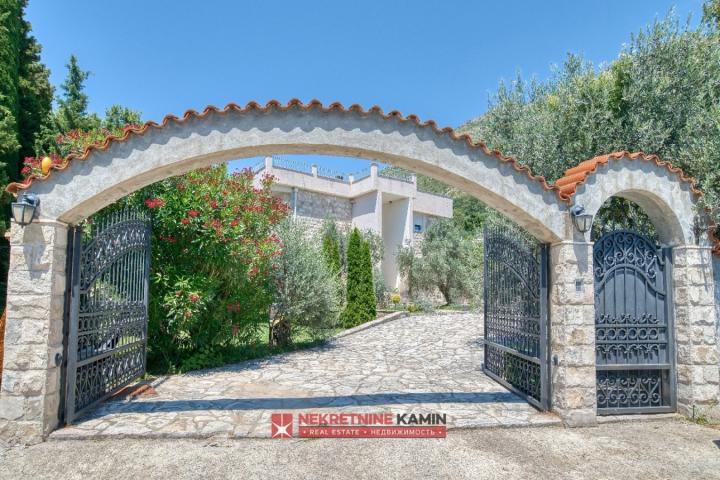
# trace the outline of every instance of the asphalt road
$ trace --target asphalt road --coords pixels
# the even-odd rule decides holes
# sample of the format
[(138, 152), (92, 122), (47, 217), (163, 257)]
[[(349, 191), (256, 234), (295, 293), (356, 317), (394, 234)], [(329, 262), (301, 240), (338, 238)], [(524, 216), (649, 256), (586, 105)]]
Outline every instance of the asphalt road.
[(681, 479), (720, 479), (720, 430), (679, 421), (664, 420), (602, 425), (596, 428), (566, 429), (560, 427), (504, 428), (453, 430), (445, 440), (373, 439), (272, 440), (267, 439), (215, 440), (161, 440), (115, 439), (75, 441), (57, 440), (29, 447), (0, 448), (0, 479), (53, 479), (124, 478), (133, 479), (238, 478), (287, 479), (364, 478), (400, 479), (417, 478), (528, 479), (602, 479), (606, 478)]

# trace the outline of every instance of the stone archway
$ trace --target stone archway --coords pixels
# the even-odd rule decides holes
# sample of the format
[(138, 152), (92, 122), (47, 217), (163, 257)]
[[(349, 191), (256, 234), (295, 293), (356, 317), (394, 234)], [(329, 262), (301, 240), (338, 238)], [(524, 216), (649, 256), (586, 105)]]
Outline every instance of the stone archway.
[[(669, 282), (672, 286), (672, 298), (668, 300), (673, 303), (671, 324), (674, 320), (674, 350), (677, 369), (677, 408), (680, 413), (691, 415), (694, 408), (706, 408), (718, 401), (720, 379), (718, 360), (712, 256), (712, 231), (704, 231), (696, 229), (696, 218), (706, 213), (698, 210), (697, 202), (702, 193), (697, 189), (694, 179), (686, 177), (681, 170), (655, 156), (642, 153), (616, 152), (588, 160), (567, 171), (564, 177), (556, 182), (562, 195), (585, 207), (587, 212), (595, 216), (605, 202), (613, 196), (625, 198), (640, 206), (655, 226), (660, 243), (666, 247), (672, 247), (672, 267)], [(589, 231), (583, 240), (589, 240)]]
[[(515, 161), (448, 129), (439, 129), (432, 121), (421, 123), (417, 117), (393, 112), (385, 115), (377, 106), (367, 111), (356, 105), (346, 108), (337, 103), (324, 108), (317, 100), (305, 105), (295, 99), (284, 106), (274, 101), (262, 106), (250, 102), (245, 108), (232, 104), (221, 110), (209, 106), (201, 113), (188, 111), (182, 118), (166, 117), (161, 124), (150, 123), (126, 132), (122, 138), (110, 138), (40, 178), (7, 187), (9, 192), (31, 191), (40, 198), (39, 219), (25, 228), (12, 224), (5, 363), (0, 401), (0, 438), (26, 443), (43, 439), (57, 426), (60, 395), (65, 299), (68, 225), (72, 225), (125, 195), (151, 183), (204, 166), (238, 158), (284, 153), (315, 153), (352, 156), (379, 161), (411, 169), (468, 192), (503, 213), (544, 243), (550, 244), (551, 282), (549, 291), (552, 374), (552, 407), (569, 426), (595, 424), (595, 385), (592, 258), (592, 244), (574, 229), (569, 211), (572, 203), (593, 201), (592, 187), (634, 196), (638, 191), (657, 192), (637, 179), (656, 178), (669, 191), (688, 189), (684, 177), (658, 175), (654, 168), (629, 174), (636, 187), (613, 191), (611, 174), (598, 167), (599, 162), (581, 164), (582, 168), (552, 186)], [(677, 207), (663, 199), (679, 220), (667, 227), (668, 238), (689, 246), (682, 257), (688, 275), (711, 273), (703, 288), (713, 285), (709, 246), (694, 247), (685, 227), (693, 222), (688, 205), (695, 205), (693, 194), (686, 194), (687, 203)], [(688, 376), (690, 386), (681, 402), (688, 406), (703, 395), (705, 383), (694, 380), (694, 368), (678, 374)], [(677, 290), (687, 297), (685, 315), (696, 319), (705, 314), (706, 304), (693, 301), (697, 289)], [(706, 351), (699, 348), (688, 352), (691, 361)], [(621, 161), (619, 173), (633, 162)], [(617, 158), (633, 157), (624, 153)]]
[(422, 123), (414, 116), (403, 117), (399, 112), (383, 113), (377, 106), (366, 111), (355, 104), (347, 109), (337, 103), (324, 108), (317, 100), (305, 105), (294, 99), (285, 106), (273, 101), (262, 107), (250, 102), (245, 108), (231, 104), (222, 109), (208, 107), (201, 114), (190, 110), (181, 118), (167, 116), (161, 124), (148, 123), (138, 129), (128, 130), (122, 138), (111, 137), (100, 147), (90, 148), (79, 158), (70, 157), (70, 161), (41, 178), (31, 178), (28, 184), (10, 184), (8, 191), (14, 193), (27, 188), (41, 197), (40, 218), (73, 224), (105, 206), (142, 187), (171, 176), (179, 175), (200, 167), (235, 159), (276, 154), (309, 153), (355, 157), (378, 161), (406, 168), (442, 181), (476, 196), (503, 213), (542, 241), (551, 242), (561, 239), (565, 232), (563, 213), (568, 207), (558, 200), (558, 190), (511, 158), (490, 150), (482, 143), (473, 143), (468, 135), (456, 135), (451, 128), (440, 129), (431, 121)]

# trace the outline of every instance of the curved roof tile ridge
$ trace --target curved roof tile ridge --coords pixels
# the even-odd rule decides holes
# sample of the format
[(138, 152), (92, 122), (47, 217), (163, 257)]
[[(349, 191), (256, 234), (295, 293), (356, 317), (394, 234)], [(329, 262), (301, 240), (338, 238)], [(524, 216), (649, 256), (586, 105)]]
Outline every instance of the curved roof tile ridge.
[(294, 97), (284, 106), (277, 100), (271, 100), (263, 106), (252, 100), (242, 107), (234, 103), (229, 103), (221, 109), (211, 105), (204, 108), (201, 113), (191, 109), (184, 112), (183, 116), (166, 115), (160, 123), (149, 121), (140, 126), (126, 127), (121, 135), (109, 135), (103, 141), (86, 147), (81, 154), (69, 154), (57, 165), (53, 165), (47, 175), (30, 175), (22, 182), (13, 182), (6, 187), (6, 191), (16, 196), (20, 190), (28, 189), (35, 180), (45, 181), (56, 171), (62, 171), (68, 168), (72, 160), (87, 160), (95, 150), (106, 150), (114, 142), (125, 142), (132, 136), (141, 136), (153, 129), (163, 129), (171, 123), (183, 123), (192, 118), (202, 119), (212, 114), (225, 114), (232, 110), (242, 113), (253, 111), (267, 113), (273, 111), (285, 112), (295, 107), (305, 112), (315, 109), (328, 113), (334, 111), (364, 115), (378, 115), (384, 120), (394, 120), (401, 123), (412, 122), (419, 128), (430, 128), (436, 135), (448, 135), (453, 141), (464, 142), (470, 149), (477, 149), (489, 156), (494, 156), (500, 163), (510, 163), (514, 170), (525, 175), (531, 180), (537, 182), (547, 191), (555, 191), (560, 199), (564, 200), (559, 186), (549, 184), (543, 176), (537, 176), (532, 173), (529, 167), (518, 162), (515, 158), (503, 155), (496, 150), (490, 150), (483, 141), (476, 142), (467, 134), (457, 134), (451, 126), (440, 129), (434, 120), (421, 121), (417, 115), (403, 116), (397, 109), (385, 114), (379, 106), (372, 106), (368, 111), (358, 104), (353, 104), (347, 109), (339, 102), (334, 102), (326, 107), (316, 98), (306, 104)]
[(697, 183), (695, 179), (686, 175), (681, 168), (675, 167), (669, 162), (661, 160), (657, 155), (640, 152), (619, 151), (594, 157), (580, 163), (576, 166), (566, 170), (563, 177), (557, 180), (554, 185), (559, 189), (559, 196), (564, 200), (569, 201), (576, 192), (578, 187), (586, 182), (590, 175), (597, 173), (599, 166), (608, 164), (612, 160), (620, 160), (624, 158), (632, 160), (639, 160), (653, 162), (658, 166), (666, 169), (670, 172), (676, 174), (679, 180), (689, 183), (691, 191), (697, 195), (702, 197), (702, 193), (697, 187)]

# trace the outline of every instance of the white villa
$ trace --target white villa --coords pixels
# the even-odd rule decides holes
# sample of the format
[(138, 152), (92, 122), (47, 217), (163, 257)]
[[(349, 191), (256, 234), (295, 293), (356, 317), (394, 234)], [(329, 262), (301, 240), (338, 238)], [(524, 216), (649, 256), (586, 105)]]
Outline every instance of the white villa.
[(387, 288), (402, 290), (396, 259), (399, 246), (418, 247), (429, 224), (436, 218), (451, 218), (453, 213), (453, 202), (451, 198), (419, 191), (415, 175), (406, 176), (395, 172), (379, 170), (378, 165), (374, 163), (364, 172), (347, 175), (283, 158), (266, 157), (264, 161), (253, 169), (258, 183), (264, 174), (274, 175), (275, 179), (273, 189), (290, 207), (291, 215), (307, 224), (311, 230), (319, 231), (325, 219), (330, 218), (336, 221), (340, 228), (348, 229), (354, 227), (364, 230), (373, 230), (381, 236), (384, 244), (383, 273)]

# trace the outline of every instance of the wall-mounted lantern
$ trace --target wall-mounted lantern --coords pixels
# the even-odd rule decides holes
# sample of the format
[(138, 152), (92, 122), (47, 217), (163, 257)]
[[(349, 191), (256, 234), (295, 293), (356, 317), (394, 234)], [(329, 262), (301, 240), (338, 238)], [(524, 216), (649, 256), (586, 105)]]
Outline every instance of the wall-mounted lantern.
[(17, 201), (11, 203), (11, 210), (14, 221), (23, 227), (31, 223), (35, 215), (38, 205), (39, 207), (40, 200), (37, 195), (30, 193), (23, 193), (18, 197)]
[(577, 204), (571, 208), (570, 213), (571, 214), (573, 223), (579, 232), (584, 233), (590, 230), (591, 226), (592, 228), (593, 215), (585, 212), (585, 208), (581, 205)]

